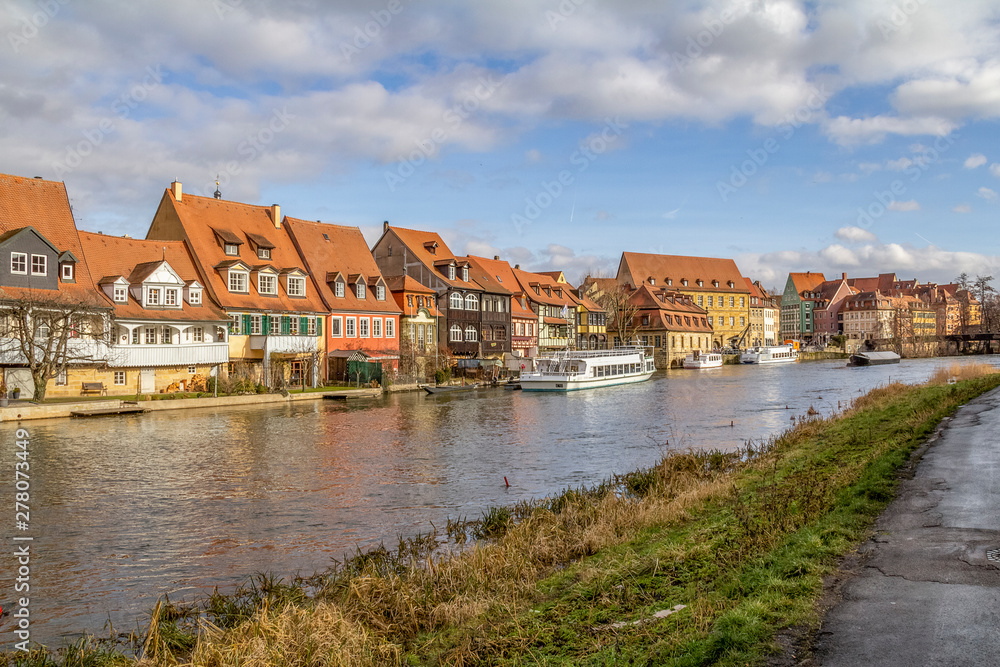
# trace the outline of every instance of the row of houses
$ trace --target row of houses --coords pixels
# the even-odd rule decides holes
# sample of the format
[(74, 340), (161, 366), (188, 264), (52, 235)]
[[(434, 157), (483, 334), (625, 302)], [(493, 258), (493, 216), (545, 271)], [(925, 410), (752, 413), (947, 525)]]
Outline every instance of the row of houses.
[[(789, 339), (822, 345), (838, 334), (856, 342), (884, 339), (904, 329), (914, 337), (949, 334), (979, 321), (979, 304), (959, 286), (900, 281), (895, 275), (831, 280), (812, 272), (790, 274), (783, 294), (774, 295), (741, 273), (733, 259), (623, 252), (615, 278), (588, 277), (574, 287), (561, 271), (530, 272), (499, 258), (455, 255), (438, 233), (383, 224), (382, 234), (370, 249), (359, 228), (283, 216), (280, 205), (261, 206), (187, 194), (176, 180), (165, 190), (143, 240), (77, 230), (64, 183), (0, 174), (0, 304), (0, 355), (4, 383), (30, 394), (41, 390), (27, 360), (61, 354), (67, 362), (51, 364), (46, 394), (72, 396), (92, 390), (121, 394), (201, 389), (209, 376), (239, 377), (271, 387), (350, 381), (352, 364), (367, 363), (420, 379), (442, 365), (529, 367), (537, 356), (565, 348), (596, 348), (636, 341), (652, 348), (659, 367), (676, 365), (689, 351), (776, 344)], [(24, 340), (48, 340), (51, 344), (25, 347)]]

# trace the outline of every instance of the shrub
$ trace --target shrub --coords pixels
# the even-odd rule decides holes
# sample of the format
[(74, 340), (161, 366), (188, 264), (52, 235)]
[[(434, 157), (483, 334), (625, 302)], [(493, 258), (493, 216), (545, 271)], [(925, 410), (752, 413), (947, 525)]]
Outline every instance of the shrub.
[(451, 373), (450, 368), (444, 368), (438, 369), (435, 373), (435, 381), (437, 385), (446, 384), (451, 378)]

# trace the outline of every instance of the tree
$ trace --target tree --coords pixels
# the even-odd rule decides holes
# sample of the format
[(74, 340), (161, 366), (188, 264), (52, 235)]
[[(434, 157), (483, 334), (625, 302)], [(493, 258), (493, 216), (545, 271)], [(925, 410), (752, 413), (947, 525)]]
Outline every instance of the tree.
[(44, 295), (37, 291), (30, 291), (22, 299), (3, 298), (0, 302), (0, 356), (5, 364), (26, 367), (31, 372), (35, 399), (40, 401), (45, 399), (48, 381), (65, 374), (71, 365), (105, 363), (109, 361), (110, 330), (107, 317), (109, 309), (101, 307), (96, 301), (75, 301), (63, 294)]
[(972, 289), (980, 303), (981, 313), (981, 331), (986, 332), (994, 331), (996, 322), (993, 319), (992, 298), (996, 291), (990, 284), (993, 279), (993, 275), (985, 276), (981, 276), (977, 275), (972, 285)]
[(614, 287), (595, 294), (594, 299), (607, 313), (608, 320), (606, 330), (623, 344), (627, 344), (635, 335), (638, 329), (635, 319), (639, 309), (631, 300), (632, 291), (625, 286), (616, 284)]

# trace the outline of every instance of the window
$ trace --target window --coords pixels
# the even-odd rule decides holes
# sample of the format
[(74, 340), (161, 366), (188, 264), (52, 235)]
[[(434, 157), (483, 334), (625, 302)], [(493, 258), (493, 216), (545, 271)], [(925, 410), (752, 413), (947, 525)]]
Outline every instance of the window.
[(286, 289), (289, 296), (296, 297), (305, 297), (305, 279), (302, 277), (297, 277), (289, 276), (287, 279)]
[(160, 288), (149, 288), (147, 292), (147, 305), (159, 305), (160, 301)]
[(248, 293), (248, 273), (243, 271), (229, 271), (229, 291), (239, 293)]
[(450, 329), (450, 342), (462, 342), (462, 328), (457, 324), (453, 324)]
[(460, 310), (464, 308), (464, 301), (462, 295), (458, 293), (452, 292), (449, 298), (449, 306), (451, 309)]
[(730, 316), (729, 319), (729, 326), (731, 327), (735, 326), (735, 320), (733, 316)]
[(465, 342), (477, 342), (477, 332), (475, 327), (471, 325), (467, 325), (465, 329)]
[(414, 305), (413, 295), (407, 295), (407, 306), (411, 309)]
[(202, 296), (200, 288), (199, 290), (191, 290), (189, 293), (189, 301), (191, 305), (201, 305), (202, 301)]
[(172, 344), (172, 336), (171, 331), (169, 327), (163, 327), (161, 331), (161, 344)]
[(714, 317), (712, 316), (708, 316), (708, 324), (710, 325), (714, 325)]
[(369, 318), (359, 318), (359, 337), (364, 338), (369, 338)]
[(21, 253), (11, 252), (11, 273), (22, 275), (27, 275), (27, 253)]
[(462, 272), (462, 280), (468, 283), (469, 279), (469, 268), (467, 267), (463, 267)]
[(125, 371), (114, 371), (114, 385), (120, 386), (124, 386), (126, 383), (126, 375)]
[(145, 327), (144, 330), (144, 340), (145, 344), (156, 344), (157, 339), (156, 336), (156, 329), (152, 327)]
[(127, 291), (126, 287), (122, 286), (114, 286), (114, 301), (117, 303), (127, 303)]
[(711, 294), (707, 298), (707, 306), (709, 307), (713, 307), (714, 303), (713, 304), (714, 298)]
[(465, 309), (474, 311), (478, 310), (479, 306), (478, 297), (474, 294), (467, 294), (465, 297)]
[(700, 294), (697, 298), (697, 303), (700, 307), (704, 305), (704, 297)]
[(141, 335), (140, 329), (136, 328), (136, 329), (132, 330), (132, 337), (131, 342), (134, 346), (140, 344), (140, 333)]
[(47, 257), (44, 255), (40, 255), (32, 254), (31, 259), (31, 275), (44, 276), (47, 274)]
[(61, 265), (61, 276), (64, 281), (70, 281), (74, 279), (74, 265), (69, 263)]
[(242, 319), (240, 314), (231, 314), (230, 317), (229, 331), (231, 335), (239, 335), (241, 332), (241, 323)]
[(67, 372), (65, 368), (63, 368), (56, 374), (55, 381), (55, 385), (67, 385), (68, 383)]
[(293, 316), (289, 318), (289, 335), (298, 335), (300, 326), (300, 318)]
[(335, 296), (341, 298), (345, 297), (345, 283), (339, 280), (335, 282)]
[(238, 244), (226, 243), (224, 245), (224, 251), (227, 256), (238, 256), (239, 252), (239, 248)]
[(318, 331), (317, 326), (318, 319), (314, 317), (311, 317), (307, 319), (308, 335), (312, 336), (316, 336)]
[(165, 305), (172, 306), (177, 306), (177, 289), (167, 289), (164, 294), (165, 298)]
[(729, 307), (734, 307), (735, 303), (735, 300), (733, 296), (730, 296), (729, 299)]
[(271, 259), (271, 250), (267, 248), (258, 247), (258, 259)]
[(375, 295), (377, 300), (381, 301), (385, 301), (385, 288), (382, 284), (377, 284), (375, 290)]
[(356, 295), (359, 300), (362, 300), (366, 298), (366, 285), (362, 282), (358, 282), (356, 285)]
[(448, 277), (451, 281), (456, 279), (456, 266), (452, 265), (448, 267)]
[(746, 323), (745, 318), (746, 317), (742, 316), (740, 318), (740, 325), (741, 327), (745, 326)]
[(356, 337), (356, 318), (348, 317), (346, 320), (345, 336), (351, 338)]
[[(331, 320), (330, 333), (331, 337), (342, 337), (342, 317), (332, 317)], [(295, 318), (293, 318), (293, 325), (295, 322)]]
[(382, 338), (382, 324), (383, 320), (380, 318), (373, 318), (372, 323), (372, 333), (373, 337), (378, 338)]
[(261, 335), (262, 331), (262, 316), (258, 314), (255, 314), (250, 316), (250, 335)]
[(261, 273), (258, 276), (258, 290), (260, 294), (271, 295), (277, 294), (276, 277), (273, 275)]
[(741, 308), (745, 306), (745, 297), (742, 297), (741, 295), (740, 299), (739, 304)]
[(200, 327), (195, 327), (192, 332), (193, 336), (193, 342), (198, 343), (204, 343), (204, 328)]
[(385, 338), (395, 338), (394, 325), (394, 320), (389, 318), (385, 319)]

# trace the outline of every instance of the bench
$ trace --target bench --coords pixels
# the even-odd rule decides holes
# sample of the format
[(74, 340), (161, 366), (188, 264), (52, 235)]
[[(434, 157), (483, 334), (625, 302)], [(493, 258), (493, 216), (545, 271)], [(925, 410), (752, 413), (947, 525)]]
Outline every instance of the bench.
[(82, 387), (81, 394), (86, 395), (86, 394), (95, 392), (99, 395), (106, 395), (106, 389), (103, 382), (83, 382)]

